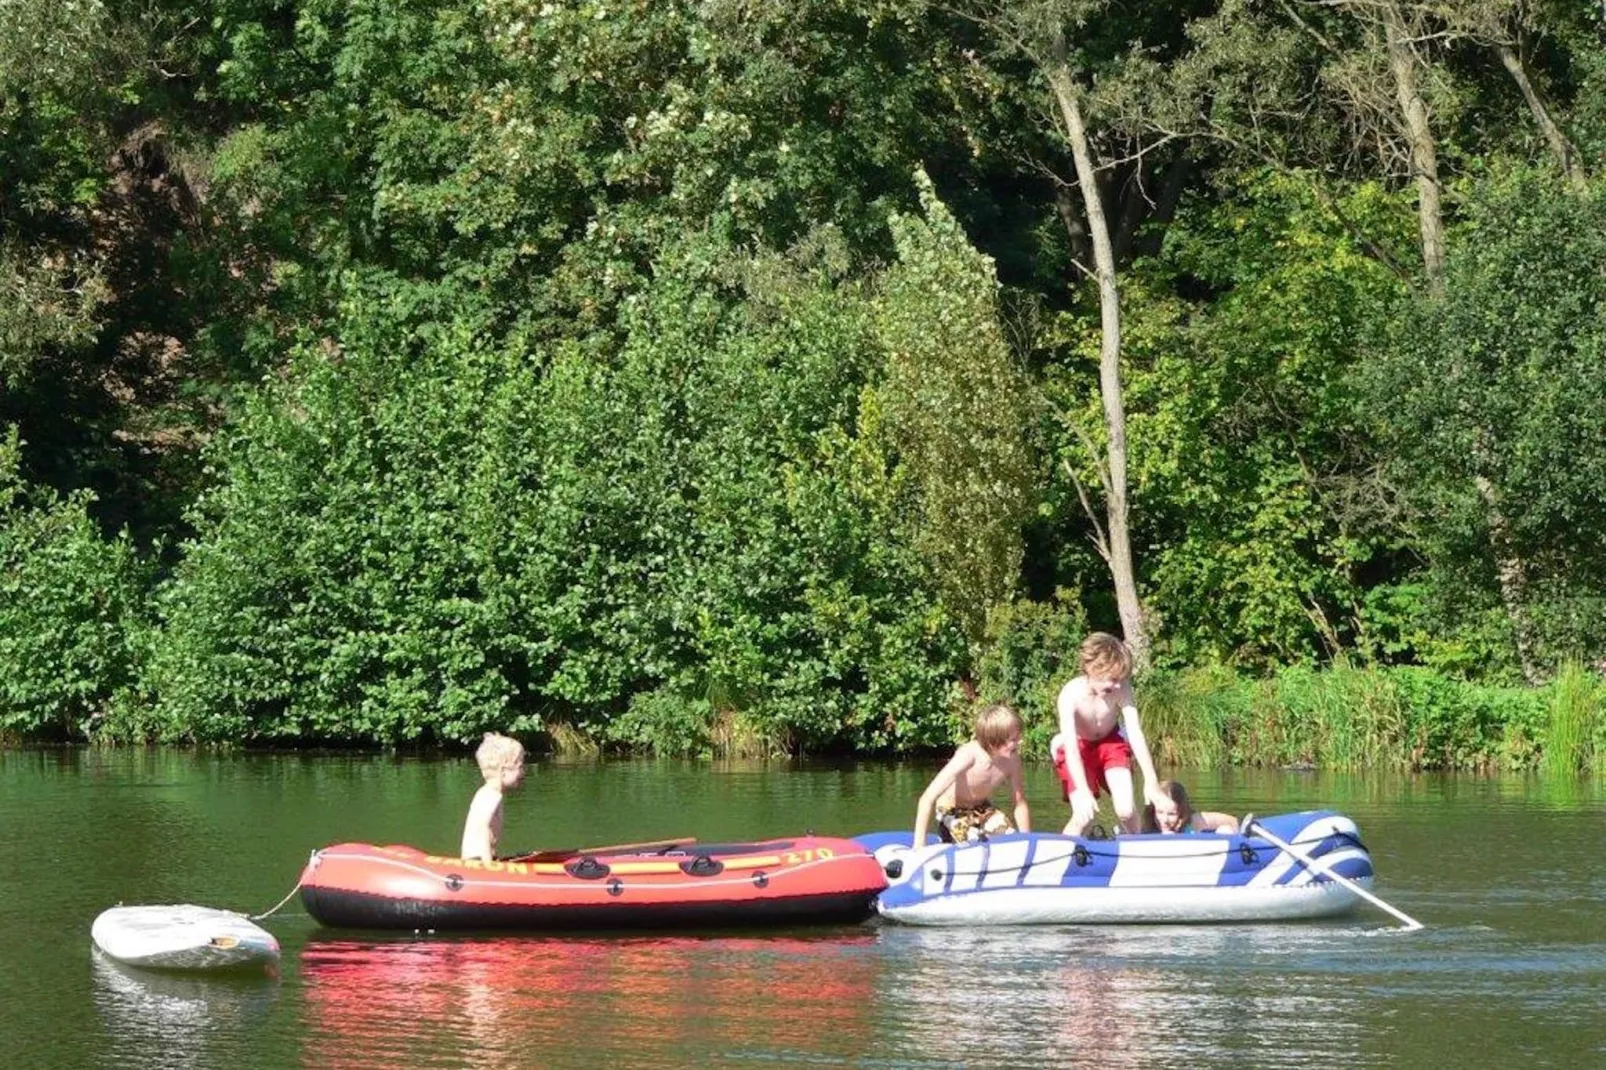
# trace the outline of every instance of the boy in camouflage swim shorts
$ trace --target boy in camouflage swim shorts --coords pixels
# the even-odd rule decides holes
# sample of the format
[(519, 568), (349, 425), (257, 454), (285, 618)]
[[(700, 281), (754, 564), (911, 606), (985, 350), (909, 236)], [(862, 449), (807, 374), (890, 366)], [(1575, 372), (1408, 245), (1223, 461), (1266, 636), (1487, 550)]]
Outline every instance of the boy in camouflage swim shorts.
[[(917, 848), (923, 845), (934, 810), (940, 835), (951, 842), (963, 843), (1014, 831), (1030, 832), (1030, 811), (1023, 792), (1021, 759), (1019, 754), (1022, 726), (1019, 716), (1009, 707), (1001, 704), (986, 708), (975, 721), (974, 738), (961, 746), (920, 797), (912, 843)], [(1000, 785), (1006, 783), (1011, 786), (1014, 822), (993, 806), (990, 796)]]

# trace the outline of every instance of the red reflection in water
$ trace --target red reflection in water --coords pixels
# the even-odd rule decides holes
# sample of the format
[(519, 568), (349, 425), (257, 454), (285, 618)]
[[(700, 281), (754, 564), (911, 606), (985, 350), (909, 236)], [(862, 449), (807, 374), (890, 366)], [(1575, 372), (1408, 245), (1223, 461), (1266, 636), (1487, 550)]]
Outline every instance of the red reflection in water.
[(310, 1067), (571, 1065), (604, 1059), (634, 1065), (700, 1066), (712, 1057), (748, 1053), (840, 1061), (862, 1057), (871, 1047), (870, 1015), (879, 960), (873, 933), (854, 931), (821, 937), (497, 938), (388, 941), (314, 940), (300, 955), (308, 1032), (304, 1064)]

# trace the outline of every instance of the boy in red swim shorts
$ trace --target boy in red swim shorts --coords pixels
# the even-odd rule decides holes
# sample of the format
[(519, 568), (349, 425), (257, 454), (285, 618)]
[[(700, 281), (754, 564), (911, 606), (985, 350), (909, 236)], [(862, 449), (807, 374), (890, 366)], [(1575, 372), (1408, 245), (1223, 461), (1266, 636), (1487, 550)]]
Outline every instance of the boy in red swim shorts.
[(1158, 781), (1139, 719), (1130, 680), (1131, 656), (1124, 642), (1112, 635), (1100, 632), (1089, 635), (1079, 650), (1082, 673), (1062, 687), (1057, 702), (1060, 731), (1051, 744), (1051, 753), (1072, 812), (1064, 832), (1069, 835), (1083, 836), (1096, 815), (1098, 794), (1107, 791), (1122, 829), (1128, 833), (1138, 833), (1140, 817), (1130, 768), (1134, 756), (1143, 775), (1146, 804), (1157, 803)]

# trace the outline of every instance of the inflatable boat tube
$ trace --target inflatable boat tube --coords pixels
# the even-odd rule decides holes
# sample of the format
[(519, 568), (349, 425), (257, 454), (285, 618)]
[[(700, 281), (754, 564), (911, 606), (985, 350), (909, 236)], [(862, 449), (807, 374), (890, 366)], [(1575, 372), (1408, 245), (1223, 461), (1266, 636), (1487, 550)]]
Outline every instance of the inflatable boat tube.
[[(882, 917), (909, 924), (940, 925), (1262, 922), (1325, 917), (1350, 911), (1361, 901), (1353, 891), (1260, 837), (1227, 834), (1137, 835), (1098, 840), (1051, 834), (1014, 834), (962, 845), (932, 844), (911, 851), (909, 832), (888, 832), (857, 837), (884, 865), (892, 881), (875, 905)], [(1372, 862), (1353, 821), (1337, 812), (1313, 811), (1260, 818), (1255, 823), (1369, 891), (1373, 878)]]
[(881, 865), (871, 852), (853, 840), (806, 836), (797, 839), (714, 845), (676, 845), (658, 851), (617, 853), (577, 851), (570, 859), (473, 861), (429, 854), (411, 847), (346, 843), (316, 851), (302, 875), (301, 894), (308, 913), (325, 926), (340, 928), (466, 931), (769, 926), (860, 922), (872, 914), (875, 897), (887, 886)]

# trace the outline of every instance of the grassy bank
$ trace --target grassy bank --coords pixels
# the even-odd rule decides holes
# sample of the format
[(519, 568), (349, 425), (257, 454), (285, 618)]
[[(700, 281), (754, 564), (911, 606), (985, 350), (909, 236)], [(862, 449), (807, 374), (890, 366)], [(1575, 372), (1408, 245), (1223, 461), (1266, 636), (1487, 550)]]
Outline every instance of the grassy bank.
[(1251, 679), (1221, 667), (1155, 674), (1140, 684), (1139, 701), (1147, 734), (1162, 763), (1208, 768), (1224, 765), (1293, 766), (1345, 769), (1520, 771), (1539, 767), (1550, 773), (1603, 773), (1606, 764), (1606, 683), (1578, 666), (1568, 666), (1545, 688), (1520, 688), (1478, 684), (1412, 667), (1365, 669), (1339, 665), (1328, 669), (1288, 668), (1270, 677)]

